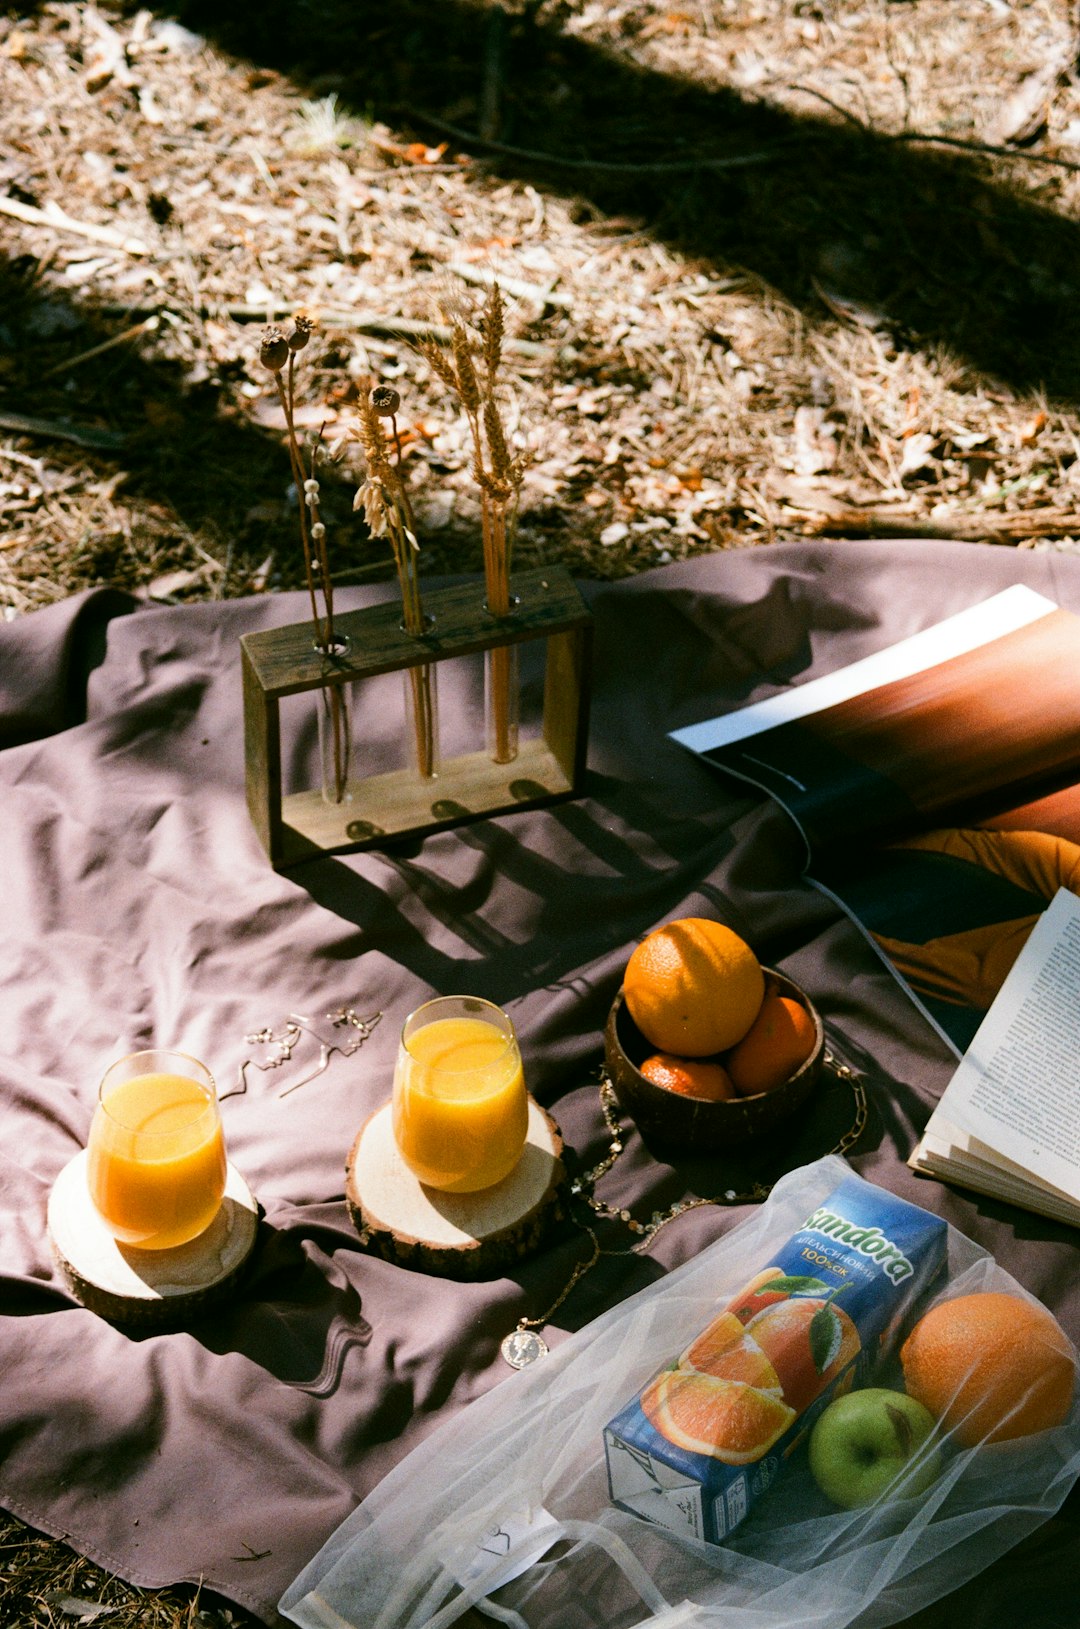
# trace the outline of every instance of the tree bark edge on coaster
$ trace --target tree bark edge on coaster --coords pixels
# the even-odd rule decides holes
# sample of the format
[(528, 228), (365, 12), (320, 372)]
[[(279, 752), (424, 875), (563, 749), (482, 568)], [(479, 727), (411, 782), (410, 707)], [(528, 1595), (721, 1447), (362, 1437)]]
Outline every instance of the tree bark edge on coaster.
[(524, 1259), (540, 1244), (550, 1228), (568, 1215), (569, 1186), (562, 1158), (563, 1138), (555, 1121), (530, 1096), (528, 1128), (523, 1156), (512, 1173), (500, 1182), (475, 1194), (448, 1194), (423, 1186), (403, 1162), (393, 1136), (389, 1102), (363, 1123), (346, 1164), (346, 1200), (363, 1249), (397, 1264), (451, 1279), (468, 1280), (495, 1276)]

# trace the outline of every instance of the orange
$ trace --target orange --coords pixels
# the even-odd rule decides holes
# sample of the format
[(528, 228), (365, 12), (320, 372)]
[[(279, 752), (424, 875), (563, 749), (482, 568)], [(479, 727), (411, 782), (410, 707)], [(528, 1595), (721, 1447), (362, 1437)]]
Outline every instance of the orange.
[(746, 1096), (772, 1091), (784, 1084), (813, 1052), (817, 1040), (814, 1022), (804, 1006), (792, 998), (769, 993), (748, 1032), (724, 1060), (736, 1092)]
[(736, 1096), (735, 1089), (725, 1069), (720, 1064), (693, 1059), (681, 1059), (667, 1053), (656, 1053), (645, 1060), (640, 1067), (640, 1073), (654, 1084), (679, 1095), (710, 1101), (730, 1100)]
[(761, 1458), (795, 1419), (794, 1411), (773, 1395), (743, 1383), (676, 1369), (664, 1372), (647, 1387), (641, 1398), (642, 1409), (655, 1428), (667, 1439), (687, 1451), (705, 1455), (732, 1465), (749, 1464)]
[(1060, 1424), (1070, 1411), (1075, 1379), (1075, 1362), (1071, 1346), (1052, 1315), (1043, 1307), (1003, 1292), (980, 1292), (937, 1304), (917, 1323), (900, 1351), (906, 1387), (965, 1447), (1032, 1434)]
[(725, 925), (703, 918), (684, 918), (652, 931), (633, 951), (625, 971), (623, 989), (626, 1006), (642, 1034), (657, 1050), (685, 1057), (704, 1058), (733, 1046), (748, 1032), (764, 998), (764, 977), (759, 961), (747, 943)]
[(723, 1313), (707, 1327), (679, 1358), (679, 1368), (690, 1370), (728, 1380), (740, 1381), (757, 1388), (780, 1395), (780, 1381), (773, 1367), (758, 1345), (731, 1313)]
[(782, 1268), (771, 1266), (757, 1274), (728, 1305), (727, 1311), (739, 1319), (745, 1325), (760, 1311), (778, 1301), (788, 1298), (789, 1290), (771, 1290), (769, 1286), (772, 1280), (785, 1278)]
[(848, 1315), (838, 1306), (820, 1297), (790, 1297), (757, 1313), (746, 1326), (747, 1331), (769, 1360), (779, 1377), (784, 1401), (798, 1413), (802, 1413), (859, 1353), (861, 1344), (858, 1332)]

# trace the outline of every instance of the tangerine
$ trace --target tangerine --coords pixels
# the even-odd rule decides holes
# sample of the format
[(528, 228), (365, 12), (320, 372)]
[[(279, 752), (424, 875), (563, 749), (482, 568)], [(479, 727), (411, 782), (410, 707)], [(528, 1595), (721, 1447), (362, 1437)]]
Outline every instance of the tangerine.
[(800, 1414), (820, 1395), (837, 1375), (857, 1356), (862, 1346), (856, 1327), (843, 1309), (821, 1297), (789, 1297), (757, 1313), (745, 1327), (769, 1360), (780, 1379), (784, 1401)]
[(1047, 1309), (1010, 1294), (990, 1291), (971, 1294), (937, 1304), (915, 1325), (900, 1351), (906, 1387), (965, 1447), (1032, 1434), (1059, 1425), (1070, 1411), (1075, 1379), (1075, 1358), (1068, 1339)]
[(732, 1099), (736, 1096), (735, 1089), (725, 1069), (717, 1063), (693, 1059), (682, 1059), (667, 1053), (655, 1053), (640, 1065), (640, 1073), (655, 1085), (679, 1095), (712, 1102)]
[(642, 1409), (655, 1428), (670, 1441), (689, 1452), (706, 1455), (732, 1465), (749, 1464), (763, 1457), (793, 1421), (796, 1413), (775, 1395), (738, 1381), (676, 1369), (663, 1372), (646, 1389), (641, 1398)]
[(748, 1096), (772, 1091), (783, 1085), (812, 1054), (817, 1040), (816, 1027), (810, 1014), (802, 1004), (790, 997), (769, 993), (765, 997), (758, 1014), (748, 1032), (727, 1056), (725, 1062), (732, 1083), (739, 1095)]
[(722, 923), (688, 916), (654, 930), (633, 950), (624, 975), (624, 998), (632, 1019), (649, 1042), (660, 1051), (698, 1059), (733, 1047), (749, 1029), (763, 1001), (765, 985), (761, 964), (748, 944)]

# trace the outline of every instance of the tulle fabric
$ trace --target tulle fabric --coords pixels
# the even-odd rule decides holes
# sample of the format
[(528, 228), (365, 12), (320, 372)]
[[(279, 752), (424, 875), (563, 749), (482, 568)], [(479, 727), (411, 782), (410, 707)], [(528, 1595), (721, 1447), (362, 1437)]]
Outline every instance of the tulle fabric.
[[(1026, 1438), (962, 1450), (944, 1436), (944, 1470), (928, 1491), (916, 1498), (892, 1498), (855, 1512), (837, 1512), (814, 1487), (802, 1452), (793, 1454), (787, 1471), (722, 1547), (703, 1544), (619, 1511), (610, 1504), (602, 1429), (623, 1404), (677, 1354), (850, 1172), (844, 1161), (831, 1156), (787, 1175), (755, 1214), (687, 1264), (570, 1337), (540, 1363), (510, 1377), (415, 1449), (341, 1526), (285, 1593), (280, 1610), (303, 1629), (448, 1629), (472, 1606), (513, 1629), (785, 1629), (882, 1629), (958, 1587), (1056, 1512), (1080, 1473), (1080, 1403), (1061, 1426)], [(947, 1277), (916, 1311), (946, 1296), (993, 1288), (1031, 1298), (986, 1252), (949, 1227)], [(902, 1386), (896, 1355), (882, 1361), (872, 1383)], [(510, 1550), (498, 1555), (477, 1547), (500, 1526), (512, 1539)]]

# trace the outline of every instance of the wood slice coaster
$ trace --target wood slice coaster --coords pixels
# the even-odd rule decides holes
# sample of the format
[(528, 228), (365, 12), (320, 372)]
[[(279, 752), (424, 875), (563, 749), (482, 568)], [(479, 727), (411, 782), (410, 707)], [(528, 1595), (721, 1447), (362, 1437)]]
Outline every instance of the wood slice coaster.
[(524, 1257), (539, 1243), (548, 1227), (565, 1216), (566, 1173), (561, 1158), (563, 1143), (558, 1126), (530, 1096), (527, 1137), (522, 1156), (514, 1170), (499, 1183), (473, 1194), (450, 1194), (422, 1185), (404, 1163), (393, 1135), (390, 1103), (366, 1120), (352, 1148), (346, 1167), (346, 1199), (363, 1248), (389, 1261), (440, 1276), (461, 1280), (495, 1276)]
[(225, 1295), (236, 1282), (254, 1246), (258, 1223), (258, 1205), (242, 1176), (228, 1163), (225, 1195), (217, 1216), (204, 1233), (187, 1244), (157, 1251), (118, 1244), (90, 1200), (86, 1174), (87, 1156), (84, 1149), (63, 1168), (53, 1184), (48, 1205), (48, 1232), (54, 1258), (70, 1293), (85, 1307), (113, 1323), (143, 1327), (174, 1327), (199, 1314)]

